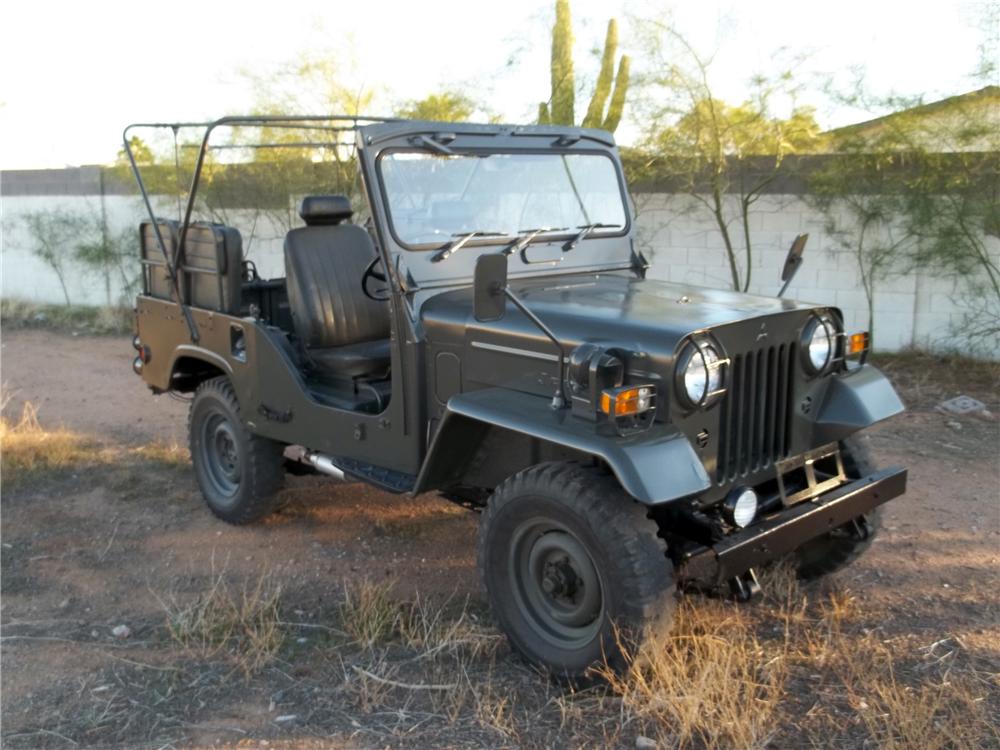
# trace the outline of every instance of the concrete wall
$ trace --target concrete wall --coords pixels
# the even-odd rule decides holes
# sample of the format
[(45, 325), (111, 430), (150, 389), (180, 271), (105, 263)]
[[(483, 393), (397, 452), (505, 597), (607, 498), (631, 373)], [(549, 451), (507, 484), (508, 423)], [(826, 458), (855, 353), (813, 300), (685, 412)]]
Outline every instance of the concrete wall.
[[(140, 199), (112, 186), (102, 194), (94, 174), (68, 174), (75, 170), (51, 170), (58, 172), (4, 173), (0, 176), (2, 240), (2, 295), (50, 303), (62, 302), (64, 297), (55, 274), (33, 255), (31, 238), (24, 229), (23, 216), (30, 212), (48, 210), (94, 216), (104, 210), (111, 231), (132, 231), (145, 214)], [(842, 308), (849, 331), (867, 329), (867, 305), (854, 258), (826, 234), (824, 217), (812, 209), (800, 195), (765, 195), (756, 205), (751, 220), (754, 254), (750, 291), (773, 296), (780, 287), (780, 269), (793, 238), (802, 231), (810, 234), (805, 261), (786, 296)], [(649, 193), (636, 195), (637, 221), (640, 247), (652, 263), (650, 276), (654, 278), (729, 289), (730, 275), (721, 238), (710, 216), (689, 197)], [(889, 352), (912, 346), (950, 350), (950, 330), (963, 316), (964, 289), (953, 280), (920, 270), (879, 283), (875, 299), (876, 347)], [(262, 277), (284, 276), (282, 250), (284, 229), (246, 211), (230, 211), (227, 221), (239, 228)], [(105, 304), (107, 300), (103, 279), (74, 267), (68, 277), (69, 295), (74, 304)], [(161, 197), (157, 202), (164, 215), (176, 216), (176, 203)], [(1000, 242), (991, 238), (989, 247), (1000, 264)], [(1000, 349), (995, 342), (982, 353), (1000, 359)]]
[[(785, 295), (792, 298), (841, 308), (848, 330), (865, 330), (868, 326), (867, 302), (855, 258), (825, 231), (826, 218), (799, 195), (764, 195), (755, 205), (750, 224), (754, 253), (750, 292), (774, 296), (781, 287), (780, 272), (788, 249), (798, 233), (809, 233), (804, 262)], [(690, 197), (660, 194), (636, 195), (640, 246), (651, 262), (650, 277), (713, 287), (731, 288), (731, 276), (720, 233), (707, 210)], [(962, 321), (968, 297), (964, 283), (928, 270), (918, 269), (877, 283), (874, 304), (876, 343), (879, 350), (894, 351), (910, 347), (947, 351), (952, 349), (952, 328)], [(1000, 240), (987, 237), (987, 245), (996, 263), (1000, 264)], [(998, 343), (983, 342), (981, 354), (1000, 359)], [(740, 235), (740, 227), (733, 226), (734, 237)]]

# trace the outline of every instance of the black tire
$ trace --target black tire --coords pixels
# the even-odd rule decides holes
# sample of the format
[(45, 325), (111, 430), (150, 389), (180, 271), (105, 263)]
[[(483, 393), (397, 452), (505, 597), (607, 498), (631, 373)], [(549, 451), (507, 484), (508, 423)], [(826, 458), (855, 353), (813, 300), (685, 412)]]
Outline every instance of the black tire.
[(189, 445), (196, 478), (206, 503), (214, 515), (229, 523), (240, 525), (254, 522), (272, 513), (278, 506), (278, 494), (284, 479), (282, 444), (253, 434), (246, 429), (240, 418), (239, 402), (227, 377), (218, 377), (202, 383), (196, 391), (189, 412)]
[[(881, 526), (881, 507), (852, 522), (808, 542), (790, 554), (789, 559), (801, 580), (812, 581), (838, 571), (851, 564), (870, 547)], [(867, 436), (855, 435), (841, 442), (840, 446), (846, 475), (850, 480), (869, 475), (877, 469), (871, 454)], [(865, 533), (859, 535), (859, 528)]]
[(604, 662), (619, 671), (626, 664), (621, 645), (631, 654), (652, 628), (668, 628), (677, 602), (673, 571), (665, 543), (644, 507), (628, 496), (606, 471), (566, 462), (540, 464), (512, 476), (495, 489), (481, 518), (478, 546), (479, 567), (492, 609), (514, 649), (531, 662), (546, 668), (556, 677), (574, 683), (589, 681), (588, 670)]

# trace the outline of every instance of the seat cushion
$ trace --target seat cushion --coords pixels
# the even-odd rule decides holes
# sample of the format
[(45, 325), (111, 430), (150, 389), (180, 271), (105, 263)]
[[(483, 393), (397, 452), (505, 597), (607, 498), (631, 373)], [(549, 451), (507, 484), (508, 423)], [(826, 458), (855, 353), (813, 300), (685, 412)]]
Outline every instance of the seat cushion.
[(386, 377), (390, 369), (390, 339), (380, 339), (346, 346), (326, 348), (313, 348), (308, 350), (308, 358), (327, 375), (354, 378), (361, 376), (376, 378)]

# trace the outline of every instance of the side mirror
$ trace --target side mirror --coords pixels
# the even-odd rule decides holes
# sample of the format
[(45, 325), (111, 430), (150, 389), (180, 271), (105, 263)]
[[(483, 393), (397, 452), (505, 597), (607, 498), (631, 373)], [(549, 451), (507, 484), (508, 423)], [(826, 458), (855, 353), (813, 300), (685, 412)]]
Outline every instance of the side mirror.
[(787, 282), (791, 280), (797, 272), (801, 264), (805, 245), (809, 235), (807, 234), (800, 234), (794, 240), (787, 256), (785, 260), (781, 276), (781, 282)]
[(506, 255), (489, 253), (479, 256), (476, 263), (474, 275), (474, 318), (480, 322), (492, 322), (502, 319), (506, 311), (506, 294), (508, 264)]
[(783, 284), (777, 296), (781, 298), (801, 265), (803, 253), (809, 234), (800, 234), (794, 240), (786, 258), (782, 269), (781, 280)]

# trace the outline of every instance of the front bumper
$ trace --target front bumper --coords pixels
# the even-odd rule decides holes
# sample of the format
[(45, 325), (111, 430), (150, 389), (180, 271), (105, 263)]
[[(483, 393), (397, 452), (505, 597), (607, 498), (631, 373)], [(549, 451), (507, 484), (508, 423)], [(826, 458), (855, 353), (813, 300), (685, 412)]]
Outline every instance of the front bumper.
[(844, 484), (811, 500), (787, 508), (747, 528), (732, 534), (710, 547), (694, 551), (681, 565), (683, 582), (715, 586), (744, 573), (754, 567), (773, 560), (791, 552), (804, 543), (850, 521), (905, 492), (907, 473), (906, 469), (895, 467), (878, 471), (867, 477)]

